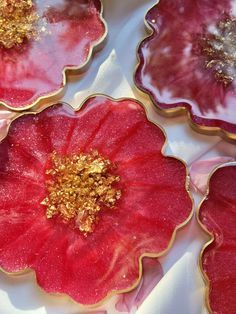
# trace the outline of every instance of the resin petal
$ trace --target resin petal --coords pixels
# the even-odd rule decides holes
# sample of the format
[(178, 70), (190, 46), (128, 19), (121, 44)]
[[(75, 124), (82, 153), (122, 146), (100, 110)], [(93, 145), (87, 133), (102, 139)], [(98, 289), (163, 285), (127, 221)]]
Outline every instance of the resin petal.
[[(143, 107), (134, 100), (126, 99), (117, 101), (103, 96), (95, 96), (88, 99), (79, 111), (74, 111), (69, 105), (56, 105), (48, 108), (37, 114), (29, 114), (21, 116), (12, 123), (7, 136), (0, 145), (0, 214), (0, 267), (9, 273), (28, 268), (35, 270), (38, 283), (46, 291), (52, 293), (65, 293), (81, 304), (87, 305), (96, 304), (111, 294), (129, 291), (137, 285), (141, 278), (141, 259), (145, 256), (156, 257), (162, 255), (172, 244), (177, 229), (188, 221), (192, 214), (192, 201), (186, 189), (186, 170), (184, 164), (173, 158), (163, 156), (161, 152), (165, 139), (163, 132), (155, 125), (148, 121)], [(82, 152), (87, 153), (95, 149), (117, 166), (113, 171), (121, 180), (115, 185), (122, 193), (113, 210), (104, 210), (99, 213), (99, 220), (94, 231), (86, 236), (72, 225), (64, 222), (58, 217), (46, 219), (46, 208), (41, 204), (47, 195), (45, 172), (52, 152), (67, 156)]]
[(235, 186), (236, 174), (236, 166), (232, 164), (227, 166), (222, 167), (215, 171), (211, 177), (209, 187), (209, 192), (201, 206), (199, 212), (199, 222), (206, 228), (208, 232), (212, 234), (213, 238), (205, 247), (201, 256), (201, 266), (206, 278), (206, 282), (209, 287), (207, 294), (208, 305), (211, 312), (217, 314), (231, 314), (236, 312), (236, 305), (235, 301), (236, 293), (236, 221), (236, 190)]
[[(203, 46), (203, 40), (209, 37), (209, 42), (211, 39), (218, 54), (229, 53), (228, 57), (231, 57), (229, 38), (224, 38), (219, 33), (220, 23), (230, 18), (235, 28), (235, 0), (213, 1), (161, 0), (146, 15), (147, 24), (152, 31), (152, 35), (143, 40), (139, 47), (138, 52), (140, 62), (135, 75), (136, 85), (142, 90), (150, 95), (155, 105), (165, 113), (172, 115), (188, 111), (192, 123), (203, 131), (218, 132), (229, 138), (236, 139), (236, 116), (235, 112), (236, 88), (235, 82), (236, 64), (231, 64), (229, 69), (227, 64), (214, 57), (207, 59), (206, 54), (207, 47)], [(224, 69), (232, 74), (232, 82), (228, 84), (219, 81), (220, 74), (224, 73)], [(217, 43), (212, 40), (213, 33), (219, 35), (220, 39), (224, 40), (222, 51), (219, 52)], [(212, 49), (209, 53), (213, 54)]]
[(35, 39), (26, 40), (21, 44), (8, 49), (4, 47), (0, 46), (0, 70), (1, 74), (0, 87), (0, 103), (14, 110), (22, 110), (27, 109), (38, 103), (40, 99), (54, 95), (61, 91), (66, 82), (65, 71), (68, 70), (78, 71), (83, 69), (90, 59), (93, 48), (99, 44), (104, 40), (106, 33), (106, 27), (101, 16), (102, 12), (101, 2), (98, 0), (40, 0), (34, 1), (37, 14), (40, 16), (40, 23), (43, 23), (43, 32), (39, 33), (39, 38)]

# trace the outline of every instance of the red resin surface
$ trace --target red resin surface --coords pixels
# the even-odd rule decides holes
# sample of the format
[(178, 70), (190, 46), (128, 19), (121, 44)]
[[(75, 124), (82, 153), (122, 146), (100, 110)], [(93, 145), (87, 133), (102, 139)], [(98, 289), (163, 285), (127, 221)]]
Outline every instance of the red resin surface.
[(224, 19), (229, 15), (234, 18), (236, 4), (236, 0), (195, 0), (191, 1), (187, 0), (161, 0), (146, 14), (146, 20), (153, 31), (153, 34), (142, 42), (139, 48), (138, 52), (140, 59), (140, 63), (136, 73), (135, 80), (138, 87), (144, 91), (150, 94), (156, 106), (162, 109), (175, 109), (181, 107), (186, 108), (190, 113), (191, 118), (194, 123), (200, 126), (213, 127), (217, 127), (236, 135), (236, 80), (234, 79), (233, 83), (226, 87), (215, 79), (213, 70), (206, 68), (206, 57), (202, 55), (199, 45), (199, 39), (206, 33), (208, 28), (214, 29), (220, 20)]
[[(92, 304), (99, 302), (114, 290), (130, 289), (139, 279), (139, 257), (145, 253), (160, 253), (168, 247), (176, 227), (186, 221), (192, 213), (192, 203), (185, 187), (186, 175), (185, 165), (173, 158), (163, 156), (160, 152), (166, 138), (159, 128), (147, 120), (144, 109), (133, 100), (113, 101), (98, 95), (89, 99), (80, 111), (75, 112), (68, 105), (59, 105), (51, 107), (36, 115), (26, 115), (15, 120), (12, 124), (8, 135), (0, 146), (0, 265), (6, 272), (15, 272), (29, 267), (35, 270), (39, 285), (48, 292), (66, 293), (79, 303)], [(86, 237), (71, 225), (63, 223), (59, 217), (48, 221), (45, 216), (45, 206), (39, 205), (46, 196), (45, 181), (45, 168), (52, 152), (56, 151), (61, 154), (70, 154), (89, 151), (94, 148), (105, 157), (117, 164), (116, 172), (121, 179), (117, 186), (122, 192), (121, 198), (116, 204), (116, 209), (102, 212), (94, 232)]]
[(63, 70), (67, 67), (81, 68), (87, 62), (90, 57), (91, 50), (103, 37), (106, 31), (105, 26), (100, 16), (101, 12), (101, 4), (99, 0), (40, 0), (34, 1), (39, 16), (46, 22), (46, 31), (40, 35), (38, 40), (32, 39), (10, 49), (0, 48), (0, 102), (10, 107), (17, 109), (23, 109), (34, 104), (39, 98), (56, 92), (63, 87)]
[(210, 288), (209, 295), (209, 301), (213, 314), (229, 314), (236, 313), (236, 227), (236, 166), (228, 166), (218, 169), (213, 175), (210, 182), (210, 191), (207, 200), (204, 201), (200, 209), (199, 217), (204, 226), (214, 235), (214, 240), (204, 251), (202, 257), (202, 263), (203, 269), (209, 279)]

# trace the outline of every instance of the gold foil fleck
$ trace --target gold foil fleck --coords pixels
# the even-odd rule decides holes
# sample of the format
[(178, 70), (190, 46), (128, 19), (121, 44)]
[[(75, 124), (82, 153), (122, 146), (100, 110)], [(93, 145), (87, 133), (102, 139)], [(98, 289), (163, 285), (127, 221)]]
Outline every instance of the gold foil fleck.
[(203, 38), (201, 42), (203, 55), (205, 55), (207, 59), (206, 64), (206, 68), (212, 69), (215, 74), (216, 80), (222, 83), (226, 86), (232, 83), (236, 75), (236, 19), (228, 18), (220, 22), (219, 22), (214, 32), (208, 34)]
[[(37, 38), (39, 31), (37, 23), (40, 18), (36, 11), (32, 0), (1, 0), (0, 3), (0, 46), (9, 49), (17, 45), (22, 44), (25, 39)], [(45, 28), (45, 26), (42, 27)]]
[(48, 195), (41, 203), (47, 207), (46, 216), (49, 219), (59, 215), (66, 223), (73, 219), (77, 228), (86, 235), (93, 232), (96, 224), (99, 220), (99, 213), (104, 207), (110, 209), (114, 208), (116, 202), (121, 196), (121, 191), (113, 187), (114, 183), (119, 181), (121, 178), (110, 173), (114, 168), (114, 164), (100, 155), (97, 151), (91, 151), (89, 154), (81, 153), (77, 155), (65, 156), (61, 156), (54, 152), (51, 157), (52, 167), (45, 172), (49, 179), (46, 184)]

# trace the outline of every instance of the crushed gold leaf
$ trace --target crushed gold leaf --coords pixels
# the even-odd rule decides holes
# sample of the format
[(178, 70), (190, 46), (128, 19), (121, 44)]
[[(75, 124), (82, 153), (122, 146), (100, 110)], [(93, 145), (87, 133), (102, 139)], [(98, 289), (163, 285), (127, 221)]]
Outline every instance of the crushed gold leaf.
[(46, 184), (48, 192), (48, 196), (43, 200), (42, 204), (47, 206), (46, 217), (49, 219), (57, 215), (61, 216), (64, 221), (67, 222), (73, 219), (77, 228), (85, 235), (93, 232), (96, 224), (99, 220), (98, 213), (105, 207), (109, 209), (114, 208), (116, 202), (121, 196), (121, 191), (113, 187), (113, 184), (119, 181), (120, 177), (109, 173), (115, 166), (110, 160), (106, 159), (94, 150), (89, 153), (81, 153), (77, 155), (65, 156), (61, 156), (54, 152), (51, 157), (52, 165), (51, 169), (47, 170), (46, 175), (50, 176)]
[(202, 51), (207, 59), (206, 64), (206, 68), (214, 70), (216, 80), (222, 83), (226, 86), (232, 83), (236, 75), (236, 19), (228, 18), (218, 23), (214, 33), (209, 33), (202, 41)]
[(39, 32), (37, 23), (40, 18), (36, 11), (32, 0), (1, 0), (0, 3), (0, 46), (9, 49), (17, 45), (22, 44), (25, 39), (37, 38)]

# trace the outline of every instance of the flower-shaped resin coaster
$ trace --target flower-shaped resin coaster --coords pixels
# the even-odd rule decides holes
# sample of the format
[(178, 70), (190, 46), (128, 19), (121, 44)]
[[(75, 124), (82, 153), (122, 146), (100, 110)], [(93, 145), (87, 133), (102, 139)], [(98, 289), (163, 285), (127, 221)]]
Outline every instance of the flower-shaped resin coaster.
[(0, 4), (0, 103), (14, 110), (22, 110), (27, 109), (33, 106), (41, 100), (45, 98), (57, 95), (61, 92), (66, 83), (66, 71), (78, 72), (85, 69), (85, 67), (90, 61), (93, 50), (103, 42), (107, 32), (105, 23), (102, 17), (102, 8), (100, 0), (2, 0)]
[(143, 40), (139, 47), (138, 52), (140, 62), (135, 75), (136, 85), (142, 90), (150, 95), (154, 103), (163, 113), (171, 115), (187, 112), (193, 127), (200, 131), (218, 134), (231, 139), (236, 139), (236, 56), (235, 52), (236, 42), (236, 0), (201, 0), (197, 1), (179, 0), (161, 0), (146, 15), (147, 26), (152, 29), (152, 35)]
[(208, 194), (200, 207), (198, 216), (200, 224), (212, 235), (212, 239), (205, 246), (201, 255), (201, 267), (205, 277), (207, 286), (207, 304), (210, 313), (221, 314), (229, 314), (236, 313), (236, 304), (235, 300), (236, 294), (236, 184), (236, 163), (232, 163), (225, 166), (222, 166), (215, 171), (211, 177), (210, 181)]
[(177, 229), (186, 224), (192, 216), (192, 201), (187, 190), (186, 169), (184, 164), (175, 158), (162, 156), (161, 150), (166, 139), (161, 129), (147, 119), (144, 108), (134, 100), (126, 99), (116, 101), (106, 97), (97, 95), (88, 99), (79, 111), (75, 111), (68, 105), (56, 105), (48, 108), (37, 114), (25, 114), (13, 121), (6, 137), (0, 145), (0, 267), (10, 274), (29, 268), (35, 271), (38, 283), (45, 291), (53, 293), (65, 293), (81, 304), (88, 305), (96, 304), (111, 294), (129, 291), (137, 285), (141, 278), (141, 261), (144, 256), (155, 257), (162, 255), (172, 246)]

